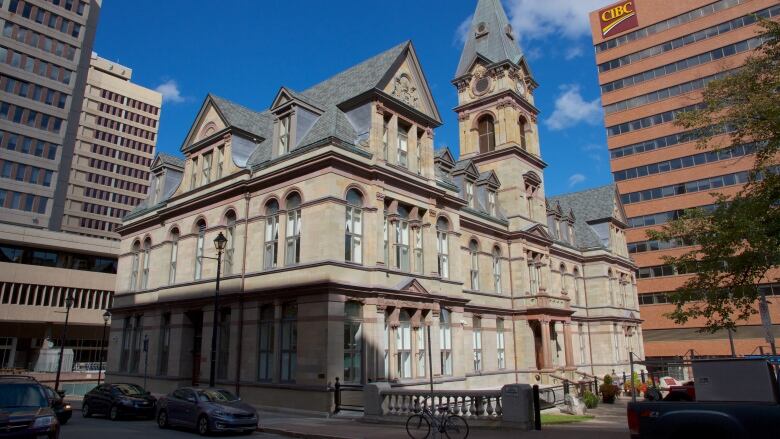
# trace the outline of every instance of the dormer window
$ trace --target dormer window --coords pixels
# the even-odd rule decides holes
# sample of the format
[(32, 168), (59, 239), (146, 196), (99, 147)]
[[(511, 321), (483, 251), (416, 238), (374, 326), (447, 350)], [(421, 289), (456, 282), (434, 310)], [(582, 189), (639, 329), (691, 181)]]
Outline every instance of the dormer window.
[(197, 157), (196, 157), (192, 159), (191, 179), (190, 182), (190, 190), (194, 190), (197, 186), (198, 161)]
[(497, 215), (496, 200), (496, 192), (493, 190), (488, 190), (487, 201), (487, 206), (488, 214), (494, 217), (498, 216)]
[(287, 115), (281, 118), (280, 117), (279, 128), (278, 151), (279, 156), (285, 154), (289, 152), (290, 142), (291, 137), (290, 133), (291, 129), (291, 115)]
[(213, 157), (211, 152), (210, 152), (203, 155), (203, 161), (202, 176), (201, 185), (205, 185), (211, 182), (211, 175), (212, 159)]
[(474, 185), (474, 183), (466, 179), (465, 186), (465, 196), (468, 208), (475, 208)]
[(225, 158), (224, 153), (224, 147), (220, 146), (217, 150), (217, 158), (216, 179), (220, 179), (223, 175), (224, 169), (224, 162)]

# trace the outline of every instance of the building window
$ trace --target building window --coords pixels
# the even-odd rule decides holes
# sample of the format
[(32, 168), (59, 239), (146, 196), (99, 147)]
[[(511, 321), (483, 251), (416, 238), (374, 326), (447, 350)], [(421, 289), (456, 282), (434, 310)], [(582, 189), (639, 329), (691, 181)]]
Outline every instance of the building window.
[(413, 236), (414, 234), (413, 245), (414, 263), (413, 272), (419, 274), (423, 274), (424, 270), (423, 243), (423, 231), (421, 227), (413, 228)]
[(475, 291), (479, 291), (479, 260), (478, 245), (476, 241), (472, 240), (469, 244), (470, 270), (470, 286), (471, 290)]
[(573, 298), (576, 304), (580, 306), (584, 306), (584, 300), (580, 297), (579, 278), (579, 270), (575, 267), (572, 272), (573, 292)]
[(286, 116), (281, 118), (279, 125), (279, 144), (278, 155), (282, 155), (289, 152), (290, 141), (291, 119), (291, 115)]
[(196, 245), (195, 263), (194, 280), (200, 280), (202, 277), (204, 251), (205, 239), (206, 225), (205, 221), (201, 220), (197, 224), (198, 233)]
[(201, 185), (205, 185), (211, 182), (212, 152), (210, 152), (203, 155), (203, 165), (202, 172)]
[(384, 248), (383, 246), (384, 254), (384, 258), (385, 266), (388, 267), (390, 266), (389, 255), (389, 223), (387, 215), (387, 210), (384, 214), (383, 231), (383, 236)]
[(426, 377), (426, 339), (425, 334), (426, 326), (421, 326), (415, 329), (416, 339), (416, 344), (415, 348), (416, 350), (415, 361), (417, 369), (416, 374), (417, 378)]
[(133, 335), (132, 348), (130, 366), (129, 372), (134, 373), (138, 373), (143, 341), (143, 336), (142, 315), (134, 316)]
[(265, 305), (260, 308), (258, 327), (258, 381), (271, 381), (273, 377), (274, 338), (274, 305)]
[(409, 128), (400, 124), (398, 125), (397, 144), (397, 156), (398, 164), (406, 168), (408, 167), (408, 134)]
[(347, 196), (345, 235), (345, 261), (357, 263), (362, 263), (362, 215), (363, 197), (361, 193), (355, 189), (348, 190)]
[(132, 254), (132, 267), (130, 275), (129, 286), (129, 291), (133, 291), (137, 288), (137, 284), (138, 272), (140, 268), (140, 244), (137, 240), (133, 245)]
[(400, 205), (398, 208), (399, 219), (395, 225), (395, 233), (396, 237), (395, 250), (396, 264), (395, 268), (401, 271), (408, 272), (410, 271), (410, 257), (409, 253), (410, 235), (410, 228), (408, 219), (409, 213), (407, 209)]
[(224, 274), (227, 275), (233, 274), (234, 265), (235, 243), (236, 216), (233, 211), (229, 211), (226, 216), (226, 236), (227, 242), (225, 247), (224, 260)]
[(176, 271), (177, 265), (178, 249), (179, 233), (178, 229), (174, 229), (171, 233), (171, 249), (169, 271), (169, 277), (168, 281), (169, 285), (174, 285), (176, 278)]
[(416, 171), (418, 175), (422, 175), (422, 138), (423, 132), (419, 130), (417, 136), (417, 141), (415, 149), (416, 157)]
[(131, 350), (132, 338), (132, 318), (130, 317), (125, 318), (123, 323), (122, 340), (122, 345), (120, 357), (120, 362), (119, 369), (122, 371), (126, 371), (128, 370), (130, 354)]
[(160, 332), (159, 361), (159, 368), (158, 366), (159, 375), (167, 376), (168, 366), (168, 358), (170, 350), (170, 344), (171, 336), (170, 338), (171, 322), (171, 313), (165, 313), (162, 317)]
[(495, 150), (496, 143), (495, 138), (495, 128), (493, 118), (489, 114), (479, 119), (478, 123), (479, 143), (480, 152), (483, 153), (493, 151)]
[(505, 349), (504, 326), (504, 319), (497, 319), (496, 324), (497, 355), (498, 369), (501, 370), (506, 368), (505, 357)]
[(220, 179), (223, 175), (224, 169), (224, 162), (225, 158), (224, 153), (224, 148), (225, 147), (221, 146), (217, 148), (217, 160), (216, 175), (216, 179)]
[(389, 120), (386, 115), (383, 119), (382, 137), (383, 155), (384, 160), (387, 161), (388, 159), (389, 134)]
[(292, 193), (287, 198), (286, 203), (287, 213), (286, 236), (286, 240), (285, 259), (286, 265), (292, 265), (300, 262), (301, 236), (301, 196), (297, 193)]
[(281, 335), (281, 382), (295, 382), (297, 359), (297, 319), (298, 309), (296, 304), (292, 303), (284, 304), (282, 310)]
[(448, 236), (449, 228), (448, 221), (442, 217), (437, 220), (437, 246), (438, 274), (443, 278), (449, 278), (448, 247)]
[(400, 323), (396, 331), (397, 370), (397, 377), (404, 379), (412, 378), (411, 349), (411, 322), (410, 317), (407, 311), (402, 310), (399, 317)]
[(219, 311), (218, 334), (217, 371), (216, 376), (221, 379), (226, 379), (228, 376), (228, 372), (230, 349), (230, 328), (231, 312), (230, 308), (224, 308)]
[(525, 118), (521, 117), (519, 121), (520, 141), (520, 145), (523, 150), (527, 150), (527, 122)]
[(494, 217), (497, 217), (496, 192), (492, 190), (489, 190), (487, 194), (488, 194), (487, 206), (488, 214)]
[(538, 294), (540, 290), (541, 268), (539, 264), (536, 260), (532, 259), (528, 266), (529, 270), (530, 278), (530, 292), (533, 296), (533, 294)]
[(451, 320), (451, 315), (449, 310), (445, 309), (441, 309), (439, 320), (440, 328), (439, 326), (441, 371), (441, 375), (446, 376), (451, 376), (453, 372), (452, 345)]
[(495, 247), (493, 251), (492, 259), (493, 271), (494, 290), (497, 294), (501, 294), (502, 290), (501, 285), (502, 280), (501, 267), (501, 256), (499, 248)]
[(357, 383), (361, 383), (362, 359), (362, 303), (349, 301), (345, 303), (344, 343), (344, 382)]
[(264, 269), (271, 269), (277, 267), (278, 243), (278, 237), (279, 218), (278, 213), (279, 209), (279, 205), (277, 201), (273, 199), (266, 203), (265, 212), (266, 216), (265, 231), (264, 260)]
[(468, 207), (473, 209), (475, 208), (474, 185), (472, 181), (466, 180), (465, 183), (465, 196)]
[(481, 319), (477, 317), (473, 317), (473, 329), (472, 333), (473, 337), (473, 360), (474, 372), (482, 372), (482, 336)]
[(613, 324), (613, 338), (615, 358), (615, 361), (619, 363), (621, 361), (620, 344), (619, 328), (618, 324)]
[(198, 160), (196, 156), (195, 158), (192, 159), (191, 177), (190, 184), (190, 190), (196, 189), (197, 185)]
[(141, 280), (141, 289), (144, 290), (148, 288), (149, 276), (150, 261), (151, 243), (151, 239), (145, 239), (143, 246), (143, 268)]

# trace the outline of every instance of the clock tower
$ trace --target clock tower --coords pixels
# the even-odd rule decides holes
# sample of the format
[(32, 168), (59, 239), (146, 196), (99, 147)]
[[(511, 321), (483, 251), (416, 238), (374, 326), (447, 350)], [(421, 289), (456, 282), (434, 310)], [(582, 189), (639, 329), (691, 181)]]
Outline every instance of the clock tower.
[(504, 188), (499, 194), (499, 200), (506, 210), (511, 223), (519, 221), (518, 227), (528, 227), (528, 222), (545, 224), (545, 217), (542, 172), (546, 165), (541, 158), (537, 124), (538, 110), (534, 104), (534, 91), (538, 86), (518, 43), (516, 35), (499, 0), (479, 0), (453, 82), (458, 91), (458, 105), (455, 109), (459, 120), (460, 160), (472, 160), (481, 172), (495, 171)]

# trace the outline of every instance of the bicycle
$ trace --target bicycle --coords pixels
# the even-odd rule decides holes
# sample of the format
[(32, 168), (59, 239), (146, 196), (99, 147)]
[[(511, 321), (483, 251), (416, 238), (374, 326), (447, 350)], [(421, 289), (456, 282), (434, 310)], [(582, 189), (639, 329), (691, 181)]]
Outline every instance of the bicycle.
[(433, 414), (429, 407), (424, 405), (420, 413), (412, 415), (407, 419), (406, 428), (408, 435), (413, 439), (426, 439), (430, 436), (432, 424), (437, 433), (442, 433), (449, 439), (467, 439), (469, 432), (469, 428), (465, 419), (460, 416), (452, 414), (448, 414), (449, 410), (447, 406), (439, 406), (437, 409), (441, 415), (438, 417)]

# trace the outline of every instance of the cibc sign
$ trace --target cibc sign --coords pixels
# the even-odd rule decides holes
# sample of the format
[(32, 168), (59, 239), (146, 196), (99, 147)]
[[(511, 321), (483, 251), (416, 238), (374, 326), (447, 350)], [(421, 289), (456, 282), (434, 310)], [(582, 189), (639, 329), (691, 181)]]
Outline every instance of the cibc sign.
[(638, 26), (638, 20), (634, 4), (636, 0), (632, 0), (615, 4), (599, 11), (600, 24), (603, 37), (607, 37), (608, 35), (615, 34), (631, 29)]

